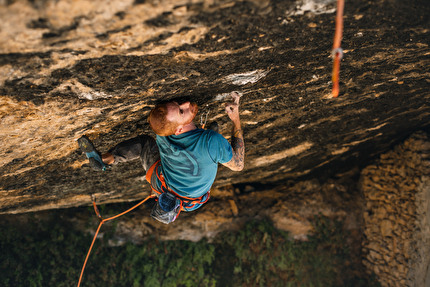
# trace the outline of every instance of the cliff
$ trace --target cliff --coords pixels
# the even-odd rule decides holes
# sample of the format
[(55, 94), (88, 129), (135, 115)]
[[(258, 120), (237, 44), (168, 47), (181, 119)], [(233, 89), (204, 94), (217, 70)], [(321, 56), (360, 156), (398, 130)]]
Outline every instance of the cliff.
[(150, 192), (138, 162), (128, 165), (121, 165), (104, 173), (93, 172), (86, 165), (85, 156), (79, 152), (76, 139), (86, 133), (103, 152), (118, 142), (141, 133), (151, 133), (145, 118), (156, 101), (180, 97), (199, 102), (201, 113), (209, 111), (209, 121), (218, 121), (222, 135), (229, 137), (230, 127), (222, 107), (229, 92), (236, 90), (243, 92), (241, 111), (246, 143), (246, 169), (238, 174), (221, 167), (214, 188), (232, 185), (276, 185), (290, 180), (333, 177), (364, 164), (416, 130), (428, 127), (429, 115), (429, 17), (429, 8), (424, 1), (417, 0), (407, 4), (402, 1), (378, 1), (347, 3), (344, 15), (345, 28), (342, 46), (346, 52), (341, 67), (341, 96), (331, 99), (331, 49), (334, 30), (334, 1), (109, 1), (1, 1), (0, 46), (1, 148), (0, 213), (17, 213), (90, 204), (90, 194), (95, 194), (99, 203), (130, 201), (142, 198)]
[(365, 239), (363, 243), (364, 258), (363, 262), (367, 268), (376, 274), (382, 286), (430, 286), (430, 231), (429, 227), (430, 211), (430, 143), (428, 135), (421, 133), (416, 133), (402, 144), (397, 146), (392, 150), (384, 154), (373, 164), (365, 168), (361, 174), (360, 189), (364, 195), (364, 203), (363, 214)]
[[(121, 164), (105, 172), (91, 171), (75, 140), (87, 134), (102, 153), (119, 142), (142, 133), (151, 133), (146, 120), (149, 111), (158, 101), (177, 98), (198, 102), (200, 110), (197, 120), (208, 111), (208, 122), (217, 121), (222, 134), (228, 138), (231, 127), (223, 107), (229, 93), (236, 90), (242, 92), (241, 111), (246, 147), (246, 167), (240, 174), (220, 166), (209, 203), (195, 213), (183, 214), (174, 225), (165, 226), (148, 218), (150, 203), (118, 223), (115, 244), (130, 240), (139, 243), (152, 234), (163, 240), (182, 239), (196, 241), (204, 237), (211, 238), (221, 231), (238, 228), (249, 218), (270, 217), (278, 228), (289, 231), (293, 239), (305, 240), (312, 231), (311, 219), (318, 214), (342, 221), (351, 234), (350, 244), (369, 272), (375, 273), (383, 286), (428, 284), (428, 205), (428, 155), (430, 107), (429, 82), (430, 50), (429, 46), (430, 6), (423, 0), (348, 1), (345, 7), (340, 97), (331, 98), (331, 53), (335, 22), (335, 0), (243, 1), (219, 0), (134, 0), (92, 1), (0, 0), (0, 140), (0, 215), (90, 205), (93, 194), (98, 204), (138, 201), (150, 194), (140, 163)], [(88, 215), (78, 215), (76, 220), (88, 220)]]

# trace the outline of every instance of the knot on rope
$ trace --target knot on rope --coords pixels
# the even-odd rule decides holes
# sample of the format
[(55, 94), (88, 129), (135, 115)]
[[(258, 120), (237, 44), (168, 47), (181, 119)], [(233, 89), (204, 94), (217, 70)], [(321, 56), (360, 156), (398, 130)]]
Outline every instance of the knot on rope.
[(332, 56), (333, 58), (337, 57), (339, 60), (343, 58), (343, 49), (340, 47), (337, 48), (332, 50)]

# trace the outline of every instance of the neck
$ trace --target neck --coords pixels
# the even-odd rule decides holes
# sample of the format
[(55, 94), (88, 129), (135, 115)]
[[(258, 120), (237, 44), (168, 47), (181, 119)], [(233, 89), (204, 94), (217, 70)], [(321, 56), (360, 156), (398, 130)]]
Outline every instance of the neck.
[(183, 126), (180, 132), (179, 131), (176, 135), (182, 134), (193, 130), (198, 128), (196, 126), (194, 123), (195, 122), (192, 122), (188, 124)]

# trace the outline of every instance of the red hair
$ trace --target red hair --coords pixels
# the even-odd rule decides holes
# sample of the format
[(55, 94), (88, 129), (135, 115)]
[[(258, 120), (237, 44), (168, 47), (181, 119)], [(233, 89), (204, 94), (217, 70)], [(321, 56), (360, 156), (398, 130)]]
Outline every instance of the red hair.
[(167, 104), (159, 104), (153, 109), (152, 109), (148, 117), (148, 121), (152, 130), (158, 135), (161, 136), (169, 136), (175, 134), (178, 124), (174, 122), (171, 122), (166, 119), (167, 113)]

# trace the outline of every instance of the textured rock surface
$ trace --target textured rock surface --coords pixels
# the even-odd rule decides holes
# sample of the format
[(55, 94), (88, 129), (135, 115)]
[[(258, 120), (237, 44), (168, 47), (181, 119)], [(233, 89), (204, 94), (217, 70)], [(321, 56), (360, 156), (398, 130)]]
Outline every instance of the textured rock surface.
[[(198, 102), (203, 110), (210, 110), (210, 120), (217, 120), (224, 135), (228, 136), (230, 128), (222, 106), (227, 93), (236, 89), (244, 92), (242, 114), (247, 150), (246, 169), (238, 174), (221, 167), (214, 187), (242, 184), (277, 184), (301, 177), (325, 178), (361, 165), (416, 130), (429, 125), (429, 7), (426, 1), (374, 1), (347, 3), (345, 11), (344, 56), (341, 78), (341, 97), (334, 99), (330, 98), (331, 59), (330, 52), (334, 30), (334, 1), (175, 1), (171, 0), (149, 1), (32, 1), (0, 1), (0, 54), (1, 148), (0, 213), (15, 213), (90, 204), (90, 194), (95, 194), (100, 203), (137, 200), (146, 196), (149, 190), (138, 162), (120, 166), (105, 173), (95, 173), (85, 165), (85, 158), (77, 149), (76, 139), (87, 133), (103, 152), (119, 141), (150, 130), (145, 120), (149, 110), (159, 100), (185, 96)], [(389, 232), (391, 227), (386, 223), (384, 231)], [(253, 209), (263, 208), (256, 204)]]
[(427, 134), (417, 133), (393, 150), (382, 155), (375, 165), (369, 166), (362, 171), (361, 188), (364, 194), (366, 204), (364, 211), (364, 227), (365, 239), (363, 246), (365, 257), (364, 263), (370, 271), (376, 274), (382, 286), (429, 286), (430, 282), (430, 148), (430, 140)]

